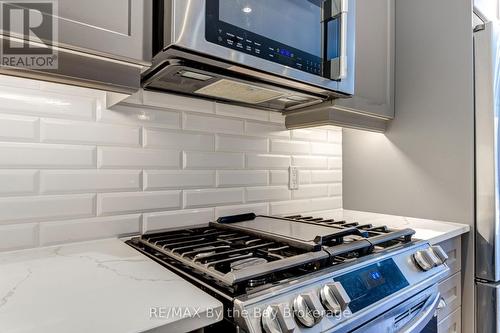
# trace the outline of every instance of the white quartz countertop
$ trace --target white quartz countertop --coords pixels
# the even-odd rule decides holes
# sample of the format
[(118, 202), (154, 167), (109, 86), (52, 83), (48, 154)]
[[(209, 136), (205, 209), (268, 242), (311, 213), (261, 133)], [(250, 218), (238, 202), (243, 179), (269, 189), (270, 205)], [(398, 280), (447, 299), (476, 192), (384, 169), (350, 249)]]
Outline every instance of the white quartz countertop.
[(380, 226), (385, 225), (392, 228), (399, 229), (409, 228), (415, 230), (414, 238), (428, 241), (432, 244), (436, 244), (471, 231), (469, 225), (435, 220), (423, 219), (390, 215), (340, 209), (336, 210), (304, 213), (303, 215), (326, 218), (332, 218), (338, 220), (345, 220), (349, 222), (369, 223), (375, 226)]
[(92, 333), (183, 332), (194, 330), (214, 323), (222, 319), (215, 314), (222, 314), (222, 303), (197, 288), (127, 245), (122, 240), (114, 239), (3, 253), (0, 254), (0, 333)]
[[(221, 320), (222, 306), (220, 302), (127, 245), (120, 239), (103, 240), (11, 252), (0, 253), (0, 333), (87, 333), (186, 332), (207, 326)], [(433, 245), (470, 231), (469, 225), (438, 221), (339, 209), (302, 214), (318, 217), (387, 226), (398, 229), (409, 228), (416, 230), (415, 238), (427, 240)]]

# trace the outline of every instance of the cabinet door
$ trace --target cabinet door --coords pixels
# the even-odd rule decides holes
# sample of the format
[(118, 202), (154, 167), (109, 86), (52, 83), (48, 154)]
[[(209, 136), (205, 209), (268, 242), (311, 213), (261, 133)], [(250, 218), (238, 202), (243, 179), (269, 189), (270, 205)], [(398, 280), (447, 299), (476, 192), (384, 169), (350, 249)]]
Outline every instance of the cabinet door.
[(442, 309), (438, 310), (438, 321), (441, 321), (451, 313), (461, 306), (461, 275), (459, 271), (458, 273), (439, 283), (438, 288), (441, 296), (447, 305)]
[(457, 236), (457, 237), (447, 240), (436, 245), (441, 246), (448, 256), (448, 259), (446, 263), (450, 269), (448, 273), (445, 278), (452, 275), (461, 270), (461, 236)]
[(334, 104), (342, 108), (363, 113), (373, 114), (388, 118), (394, 118), (394, 78), (395, 44), (395, 0), (356, 0), (356, 40), (355, 89), (354, 96), (349, 99), (337, 99)]
[(59, 24), (58, 35), (59, 44), (71, 49), (137, 63), (147, 64), (151, 58), (151, 31), (152, 19), (151, 0), (58, 0), (58, 8)]
[(447, 317), (445, 319), (438, 323), (438, 327), (437, 332), (440, 333), (460, 333), (462, 332), (461, 327), (461, 307)]

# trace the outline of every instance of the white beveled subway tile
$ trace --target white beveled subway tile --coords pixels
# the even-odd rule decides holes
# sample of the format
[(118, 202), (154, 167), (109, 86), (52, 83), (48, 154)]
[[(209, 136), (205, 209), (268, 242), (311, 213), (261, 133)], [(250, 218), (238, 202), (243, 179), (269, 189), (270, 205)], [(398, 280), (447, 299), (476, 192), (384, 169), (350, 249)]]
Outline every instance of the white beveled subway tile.
[(342, 172), (337, 170), (316, 170), (312, 171), (312, 183), (324, 183), (341, 182), (342, 180)]
[(271, 140), (271, 153), (294, 154), (309, 154), (311, 150), (311, 145), (309, 142), (299, 141), (272, 140)]
[(337, 143), (324, 143), (316, 142), (311, 144), (311, 153), (313, 154), (322, 155), (326, 155), (341, 156), (342, 154), (342, 145)]
[(326, 157), (308, 156), (293, 156), (292, 159), (292, 164), (295, 166), (308, 169), (327, 169), (328, 167), (328, 158)]
[(265, 170), (234, 170), (222, 171), (222, 170), (217, 172), (217, 185), (220, 187), (241, 186), (245, 186), (268, 185), (268, 172)]
[(307, 208), (310, 204), (310, 199), (308, 200), (292, 200), (280, 202), (272, 202), (268, 205), (270, 205), (270, 215), (283, 215), (299, 213), (309, 210)]
[(269, 111), (262, 110), (248, 107), (244, 107), (227, 104), (220, 103), (216, 103), (215, 106), (216, 114), (234, 117), (249, 119), (265, 121), (269, 120)]
[(340, 183), (336, 184), (330, 184), (329, 187), (329, 196), (342, 196), (343, 191), (342, 184)]
[(38, 244), (38, 223), (27, 223), (25, 224), (20, 224), (6, 225), (0, 226), (0, 251), (9, 251), (36, 247)]
[(95, 89), (82, 87), (73, 85), (58, 83), (46, 81), (41, 81), (40, 85), (40, 89), (43, 91), (52, 92), (61, 94), (66, 95), (81, 96), (97, 98), (105, 98), (106, 92), (102, 90)]
[(255, 213), (257, 215), (268, 215), (269, 212), (267, 203), (259, 203), (255, 204), (237, 205), (230, 206), (226, 206), (216, 207), (215, 212), (215, 217), (216, 219), (220, 217), (235, 215), (251, 213)]
[(270, 114), (269, 121), (272, 122), (276, 123), (285, 124), (285, 116), (283, 115), (279, 112), (270, 112)]
[(130, 148), (106, 147), (98, 147), (98, 167), (103, 168), (124, 168), (128, 169), (145, 168), (156, 168), (160, 169), (167, 168), (179, 168), (181, 164), (181, 155), (179, 151), (152, 149)]
[(7, 224), (21, 222), (28, 222), (66, 218), (73, 218), (86, 217), (95, 215), (95, 194), (81, 194), (79, 195), (43, 196), (17, 197), (0, 198), (0, 224)]
[(216, 153), (206, 152), (184, 152), (184, 168), (189, 169), (212, 169), (216, 168), (221, 169), (244, 169), (244, 154), (240, 153), (224, 153), (220, 152)]
[(244, 121), (239, 119), (223, 117), (210, 116), (191, 113), (184, 113), (183, 128), (189, 130), (203, 131), (217, 133), (241, 134), (244, 130)]
[(285, 128), (284, 124), (277, 124), (266, 122), (267, 123), (259, 122), (246, 121), (245, 132), (249, 135), (266, 136), (273, 137), (290, 138), (290, 131)]
[(271, 215), (284, 215), (308, 212), (325, 210), (336, 209), (342, 208), (342, 197), (329, 197), (325, 198), (320, 198), (299, 200), (295, 200), (279, 202), (270, 202), (270, 211)]
[(314, 198), (321, 197), (327, 197), (329, 193), (328, 190), (328, 185), (306, 185), (302, 186), (297, 190), (292, 191), (293, 198), (296, 199)]
[(187, 208), (223, 205), (243, 203), (243, 189), (239, 188), (233, 188), (229, 189), (214, 189), (192, 190), (184, 190), (184, 206)]
[(41, 193), (67, 193), (82, 192), (86, 193), (93, 192), (122, 191), (136, 191), (141, 190), (141, 180), (142, 176), (141, 171), (137, 170), (49, 170), (45, 171), (43, 169), (40, 173), (40, 189)]
[(278, 170), (270, 170), (270, 184), (273, 185), (287, 185), (289, 181), (289, 176), (288, 171)]
[(19, 116), (11, 115), (6, 115), (0, 114), (0, 141), (9, 141), (13, 140), (18, 141), (38, 141), (38, 118), (32, 117)]
[(41, 126), (41, 132), (40, 134), (42, 142), (63, 143), (90, 144), (119, 145), (136, 146), (140, 146), (140, 128), (135, 126), (107, 124), (92, 122), (73, 121), (54, 119), (42, 119), (40, 124)]
[(328, 132), (328, 140), (329, 142), (338, 143), (342, 143), (342, 129), (340, 128), (336, 129), (330, 130)]
[(31, 79), (23, 78), (9, 75), (5, 75), (4, 74), (0, 75), (0, 87), (15, 87), (25, 89), (40, 89), (41, 83), (42, 81)]
[(328, 139), (328, 134), (327, 130), (319, 129), (296, 129), (291, 131), (293, 139), (297, 139), (311, 141), (327, 141)]
[(254, 187), (246, 188), (246, 195), (247, 201), (251, 202), (262, 201), (276, 201), (289, 200), (291, 196), (290, 191), (287, 186), (266, 186), (268, 187), (262, 186), (264, 187)]
[(291, 164), (291, 160), (290, 156), (273, 155), (265, 154), (246, 154), (246, 164), (248, 168), (259, 169), (275, 169), (288, 168)]
[(215, 103), (205, 100), (198, 98), (186, 97), (178, 95), (164, 93), (160, 93), (149, 91), (143, 91), (143, 104), (146, 105), (179, 110), (188, 111), (202, 112), (207, 113), (215, 113)]
[(318, 211), (325, 210), (338, 209), (342, 208), (342, 197), (337, 197), (321, 198), (315, 199), (311, 199), (311, 202), (308, 211)]
[(175, 111), (170, 111), (125, 104), (121, 104), (113, 106), (113, 110), (105, 109), (100, 109), (97, 113), (97, 120), (99, 121), (112, 123), (135, 124), (147, 126), (151, 126), (165, 128), (172, 128), (177, 129), (181, 127), (181, 112)]
[(2, 112), (9, 113), (23, 114), (41, 116), (46, 116), (62, 118), (73, 118), (93, 120), (96, 106), (96, 102), (95, 98), (60, 94), (32, 89), (5, 87), (0, 90), (0, 104), (2, 108)]
[(216, 144), (217, 151), (236, 152), (268, 152), (268, 140), (265, 138), (251, 137), (228, 135), (217, 135)]
[(311, 171), (309, 170), (299, 170), (299, 184), (310, 184), (311, 182)]
[(98, 217), (83, 219), (58, 221), (56, 222), (46, 222), (40, 223), (40, 245), (44, 246), (72, 242), (126, 236), (135, 235), (140, 233), (140, 226), (141, 214), (127, 215), (105, 217)]
[(48, 168), (52, 167), (63, 168), (91, 168), (96, 166), (96, 154), (95, 147), (85, 146), (65, 145), (30, 143), (0, 143), (0, 168)]
[(0, 170), (0, 195), (4, 196), (7, 195), (15, 195), (32, 194), (36, 192), (37, 190), (38, 174), (38, 170)]
[(342, 158), (340, 157), (332, 157), (328, 159), (328, 169), (332, 169), (341, 170), (342, 168)]
[(213, 134), (206, 134), (193, 132), (165, 130), (150, 128), (144, 128), (144, 136), (145, 140), (144, 145), (147, 147), (158, 147), (171, 149), (188, 150), (215, 151), (215, 140)]
[(215, 171), (211, 171), (171, 170), (148, 170), (144, 171), (145, 181), (144, 188), (147, 190), (156, 190), (161, 189), (182, 188), (197, 187), (195, 188), (211, 187), (215, 187)]
[(157, 212), (144, 214), (143, 221), (143, 226), (142, 233), (144, 233), (161, 230), (185, 228), (196, 226), (208, 225), (208, 223), (214, 220), (214, 208), (204, 208), (202, 209), (196, 209), (182, 210), (163, 212)]
[(97, 212), (99, 216), (120, 213), (132, 213), (146, 211), (161, 210), (178, 209), (181, 205), (181, 191), (157, 191), (153, 192), (134, 192), (112, 193), (97, 194)]

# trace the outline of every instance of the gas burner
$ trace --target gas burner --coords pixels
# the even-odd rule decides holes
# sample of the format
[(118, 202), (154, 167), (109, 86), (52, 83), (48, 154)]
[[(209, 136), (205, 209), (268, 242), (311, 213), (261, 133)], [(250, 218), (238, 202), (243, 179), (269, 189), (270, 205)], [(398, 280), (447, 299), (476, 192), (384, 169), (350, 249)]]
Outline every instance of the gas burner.
[[(265, 264), (269, 261), (265, 259), (257, 257), (250, 258), (239, 260), (235, 262), (231, 263), (230, 268), (231, 266), (231, 271), (235, 271), (242, 270), (255, 266)], [(253, 288), (261, 286), (266, 284), (269, 280), (269, 278), (264, 276), (264, 277), (250, 279), (247, 283), (248, 288)]]
[(263, 278), (251, 279), (248, 282), (248, 286), (249, 288), (253, 288), (264, 285), (268, 282), (269, 279), (265, 277), (261, 277)]
[(264, 264), (268, 262), (266, 259), (262, 258), (257, 258), (251, 257), (253, 258), (242, 259), (231, 263), (230, 265), (231, 271), (235, 271), (245, 269), (249, 267)]

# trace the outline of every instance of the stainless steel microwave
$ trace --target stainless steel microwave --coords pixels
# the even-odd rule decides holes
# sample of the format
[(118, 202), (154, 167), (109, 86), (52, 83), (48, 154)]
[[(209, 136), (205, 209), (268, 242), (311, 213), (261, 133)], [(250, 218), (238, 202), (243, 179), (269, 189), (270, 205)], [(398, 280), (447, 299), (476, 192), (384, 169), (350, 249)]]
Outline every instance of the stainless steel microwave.
[(312, 105), (335, 98), (348, 98), (354, 93), (355, 25), (355, 0), (155, 0), (153, 39), (154, 51), (153, 66), (143, 73), (143, 85), (145, 89), (176, 92), (280, 111), (292, 110)]

